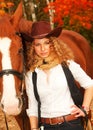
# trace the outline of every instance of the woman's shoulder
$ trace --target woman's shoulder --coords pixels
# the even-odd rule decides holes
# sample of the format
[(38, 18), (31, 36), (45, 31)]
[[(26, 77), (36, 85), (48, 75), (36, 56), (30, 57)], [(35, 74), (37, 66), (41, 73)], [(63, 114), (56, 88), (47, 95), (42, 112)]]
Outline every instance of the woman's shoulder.
[(68, 65), (68, 66), (71, 71), (76, 73), (76, 72), (81, 70), (82, 69), (79, 63), (78, 63), (73, 60), (69, 60), (67, 61)]
[(71, 67), (78, 67), (76, 66), (80, 67), (80, 64), (76, 62), (73, 60), (68, 60), (67, 62), (69, 67), (73, 66)]
[(25, 77), (31, 77), (32, 76), (32, 72), (30, 70), (25, 73)]
[(39, 69), (37, 68), (33, 71), (30, 70), (25, 73), (26, 76), (33, 76), (31, 75), (35, 72), (38, 73)]

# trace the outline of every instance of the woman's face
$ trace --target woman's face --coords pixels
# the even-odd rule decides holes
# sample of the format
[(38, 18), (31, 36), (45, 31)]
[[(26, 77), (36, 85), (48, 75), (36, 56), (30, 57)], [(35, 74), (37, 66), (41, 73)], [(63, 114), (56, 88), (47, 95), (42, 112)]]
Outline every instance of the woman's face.
[(48, 38), (44, 38), (40, 39), (35, 39), (34, 42), (34, 48), (36, 53), (39, 57), (44, 58), (48, 57), (50, 53), (50, 46), (51, 44)]

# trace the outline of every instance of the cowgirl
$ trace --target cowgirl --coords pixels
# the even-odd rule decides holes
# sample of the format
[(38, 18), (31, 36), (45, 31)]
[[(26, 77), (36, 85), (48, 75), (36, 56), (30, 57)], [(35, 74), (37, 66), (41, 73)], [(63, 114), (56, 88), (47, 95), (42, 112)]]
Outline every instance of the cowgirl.
[(38, 121), (38, 104), (34, 93), (32, 77), (32, 73), (34, 70), (37, 74), (37, 88), (41, 103), (41, 109), (40, 107), (41, 113), (41, 123), (43, 127), (44, 125), (44, 130), (84, 130), (83, 126), (81, 122), (80, 117), (84, 117), (85, 113), (77, 106), (75, 104), (71, 96), (70, 92), (64, 72), (62, 68), (61, 63), (65, 63), (69, 68), (73, 75), (76, 81), (78, 81), (80, 85), (81, 86), (85, 89), (84, 98), (82, 105), (82, 109), (87, 113), (89, 112), (89, 108), (91, 101), (93, 93), (93, 81), (82, 69), (79, 64), (78, 64), (74, 61), (74, 57), (72, 52), (66, 44), (58, 38), (62, 30), (62, 28), (60, 27), (56, 28), (53, 30), (51, 30), (50, 25), (48, 22), (42, 21), (37, 22), (33, 23), (31, 31), (31, 43), (30, 48), (28, 52), (28, 61), (27, 66), (29, 71), (27, 73), (25, 78), (27, 95), (28, 95), (28, 101), (29, 105), (28, 106), (27, 113), (29, 117), (31, 126), (31, 130), (39, 130)]

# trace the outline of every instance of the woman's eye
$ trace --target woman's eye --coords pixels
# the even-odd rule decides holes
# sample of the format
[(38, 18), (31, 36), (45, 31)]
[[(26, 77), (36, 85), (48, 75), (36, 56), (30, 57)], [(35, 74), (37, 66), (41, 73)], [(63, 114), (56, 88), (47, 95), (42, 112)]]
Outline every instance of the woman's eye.
[(36, 42), (35, 46), (39, 46), (41, 44), (37, 43)]
[(51, 43), (49, 42), (51, 41), (47, 41), (43, 43), (48, 44)]
[[(44, 44), (50, 44), (50, 41), (49, 40), (44, 42), (43, 43)], [(36, 43), (33, 45), (38, 46), (40, 46), (42, 43)]]

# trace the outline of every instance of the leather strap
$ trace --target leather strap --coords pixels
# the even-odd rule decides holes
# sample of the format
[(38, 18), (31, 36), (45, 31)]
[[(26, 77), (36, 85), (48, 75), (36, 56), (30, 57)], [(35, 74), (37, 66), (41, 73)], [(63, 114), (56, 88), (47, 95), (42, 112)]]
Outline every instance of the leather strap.
[(71, 114), (64, 116), (63, 116), (52, 118), (41, 118), (41, 123), (44, 124), (48, 124), (53, 125), (60, 124), (66, 121), (66, 122), (77, 119), (74, 115), (69, 115)]

